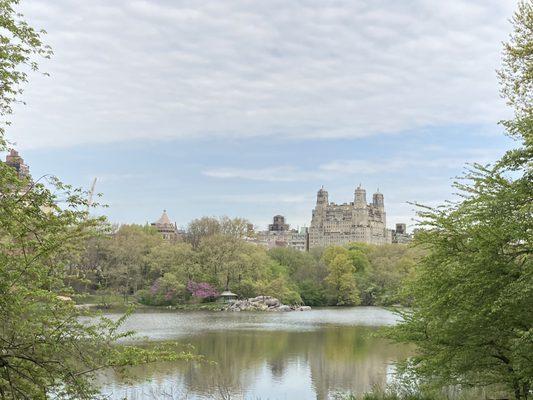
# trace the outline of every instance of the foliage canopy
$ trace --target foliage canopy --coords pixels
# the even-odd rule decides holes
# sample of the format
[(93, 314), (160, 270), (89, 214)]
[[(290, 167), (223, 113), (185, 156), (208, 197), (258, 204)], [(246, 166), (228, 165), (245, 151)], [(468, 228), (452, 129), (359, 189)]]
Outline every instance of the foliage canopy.
[(423, 382), (441, 385), (458, 384), (465, 386), (480, 386), (493, 385), (506, 387), (518, 399), (527, 399), (533, 383), (533, 242), (533, 107), (532, 103), (533, 61), (533, 3), (521, 2), (513, 19), (514, 31), (504, 49), (504, 65), (500, 75), (503, 94), (515, 111), (515, 120), (503, 122), (510, 135), (518, 141), (519, 147), (506, 153), (494, 166), (473, 165), (455, 185), (461, 201), (436, 208), (422, 207), (419, 214), (424, 228), (417, 236), (417, 244), (429, 250), (429, 254), (424, 258), (407, 290), (407, 295), (413, 299), (413, 309), (403, 313), (404, 320), (391, 334), (396, 340), (414, 342), (418, 347), (418, 353), (404, 367), (411, 370)]

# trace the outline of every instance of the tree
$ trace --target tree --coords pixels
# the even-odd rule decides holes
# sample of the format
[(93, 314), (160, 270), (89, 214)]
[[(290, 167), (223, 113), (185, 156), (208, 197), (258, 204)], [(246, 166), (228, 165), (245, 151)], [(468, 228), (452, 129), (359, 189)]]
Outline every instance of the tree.
[(157, 352), (131, 347), (115, 346), (116, 340), (131, 335), (130, 331), (122, 333), (117, 330), (123, 320), (116, 322), (105, 319), (93, 319), (90, 325), (79, 318), (90, 314), (77, 308), (69, 298), (73, 290), (65, 284), (66, 271), (69, 264), (72, 250), (80, 246), (99, 229), (101, 219), (88, 218), (85, 197), (81, 190), (71, 188), (54, 179), (50, 183), (54, 189), (54, 193), (42, 184), (28, 184), (28, 180), (19, 178), (15, 170), (0, 163), (0, 398), (25, 399), (45, 399), (51, 396), (61, 399), (89, 399), (96, 395), (97, 390), (91, 382), (95, 371), (105, 367), (124, 366), (134, 363), (154, 361), (157, 357), (172, 359), (188, 356), (174, 351)]
[(153, 278), (161, 276), (167, 272), (173, 272), (184, 284), (188, 281), (197, 279), (199, 274), (199, 267), (196, 259), (196, 255), (193, 250), (191, 245), (187, 243), (173, 243), (165, 242), (153, 248), (152, 248), (147, 256), (150, 273)]
[(422, 249), (412, 247), (402, 244), (389, 244), (391, 245), (372, 246), (367, 256), (371, 267), (369, 274), (363, 282), (369, 287), (361, 287), (367, 297), (372, 300), (372, 304), (387, 305), (402, 303), (406, 303), (408, 299), (403, 298), (401, 290), (407, 280), (412, 274), (416, 264), (421, 257), (423, 253)]
[(107, 260), (105, 267), (111, 276), (112, 284), (116, 287), (120, 287), (125, 298), (132, 294), (141, 288), (152, 283), (157, 276), (153, 276), (150, 272), (149, 255), (152, 248), (162, 244), (163, 239), (152, 226), (128, 225), (122, 225), (114, 234), (112, 239), (108, 243), (106, 258)]
[(208, 217), (202, 217), (202, 218), (191, 221), (188, 226), (186, 232), (186, 239), (195, 249), (199, 246), (202, 239), (213, 235), (220, 234), (221, 230), (220, 223), (216, 218)]
[[(0, 4), (0, 25), (2, 32), (0, 39), (0, 80), (1, 84), (0, 95), (0, 117), (5, 118), (12, 113), (12, 106), (18, 99), (23, 90), (23, 86), (28, 80), (28, 71), (38, 71), (38, 58), (49, 58), (52, 54), (52, 49), (41, 40), (45, 30), (36, 30), (27, 23), (22, 16), (15, 8), (20, 0), (3, 0)], [(5, 126), (10, 124), (8, 120), (1, 120), (0, 125), (0, 149), (6, 145), (5, 135)]]
[(327, 304), (326, 300), (324, 280), (327, 275), (327, 270), (319, 255), (315, 257), (311, 254), (307, 252), (302, 252), (292, 248), (275, 248), (268, 251), (269, 256), (280, 264), (287, 267), (288, 274), (291, 281), (295, 283), (302, 300), (306, 305), (318, 306)]
[(416, 236), (417, 243), (430, 251), (417, 268), (416, 274), (407, 291), (413, 302), (411, 311), (403, 313), (404, 321), (390, 332), (395, 340), (415, 342), (418, 349), (416, 355), (403, 367), (412, 371), (421, 382), (442, 385), (484, 386), (493, 385), (506, 387), (518, 399), (528, 399), (533, 383), (533, 285), (533, 104), (533, 3), (521, 2), (513, 19), (514, 31), (504, 49), (504, 66), (500, 74), (503, 94), (515, 111), (515, 119), (504, 123), (510, 135), (519, 141), (519, 147), (506, 153), (494, 166), (473, 165), (455, 185), (461, 196), (461, 201), (436, 208), (423, 207), (420, 212), (424, 229)]
[[(96, 397), (98, 390), (94, 385), (94, 373), (102, 368), (118, 367), (161, 359), (189, 358), (188, 353), (181, 353), (173, 349), (149, 350), (131, 346), (116, 346), (116, 340), (132, 334), (118, 331), (123, 318), (116, 322), (103, 318), (94, 318), (89, 322), (80, 318), (90, 316), (75, 306), (68, 296), (72, 290), (65, 284), (66, 270), (72, 263), (71, 252), (81, 246), (99, 229), (102, 219), (88, 217), (86, 195), (82, 190), (73, 188), (54, 178), (49, 178), (46, 185), (20, 176), (10, 166), (0, 163), (0, 399), (90, 399)], [(19, 0), (2, 0), (0, 4), (0, 25), (2, 32), (0, 39), (0, 118), (7, 118), (27, 78), (26, 69), (37, 70), (36, 56), (48, 57), (52, 51), (42, 43), (40, 36), (15, 10)], [(6, 151), (5, 123), (0, 128), (0, 151)]]
[(219, 219), (220, 229), (220, 233), (224, 235), (242, 239), (249, 235), (253, 234), (253, 225), (246, 219), (237, 217), (232, 219), (226, 216), (224, 216)]
[(228, 237), (242, 239), (253, 234), (253, 228), (251, 223), (246, 219), (237, 217), (233, 219), (225, 216), (219, 218), (209, 217), (203, 217), (190, 222), (187, 228), (186, 240), (195, 248), (199, 246), (201, 241), (205, 238), (219, 234)]
[(326, 278), (326, 283), (328, 287), (328, 295), (331, 303), (338, 306), (345, 305), (356, 305), (360, 303), (359, 292), (355, 278), (355, 269), (349, 257), (348, 250), (341, 247), (331, 247), (326, 250), (324, 254), (324, 259), (328, 268), (328, 275)]

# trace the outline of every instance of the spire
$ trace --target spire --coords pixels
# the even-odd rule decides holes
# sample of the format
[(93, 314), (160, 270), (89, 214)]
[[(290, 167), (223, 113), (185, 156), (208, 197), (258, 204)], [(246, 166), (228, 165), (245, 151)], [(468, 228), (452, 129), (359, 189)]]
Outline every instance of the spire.
[(160, 218), (156, 223), (158, 225), (171, 225), (171, 222), (167, 214), (166, 210), (163, 210), (163, 213)]

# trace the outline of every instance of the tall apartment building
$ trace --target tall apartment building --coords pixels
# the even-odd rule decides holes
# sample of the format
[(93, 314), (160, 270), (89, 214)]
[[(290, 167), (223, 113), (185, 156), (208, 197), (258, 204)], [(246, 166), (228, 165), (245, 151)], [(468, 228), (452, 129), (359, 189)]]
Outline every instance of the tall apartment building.
[(378, 192), (374, 193), (372, 197), (372, 203), (367, 204), (365, 190), (360, 186), (355, 189), (354, 202), (338, 204), (329, 201), (328, 192), (322, 188), (318, 191), (316, 205), (312, 212), (312, 218), (309, 230), (309, 248), (333, 245), (341, 245), (346, 243), (355, 242), (374, 244), (387, 244), (392, 243), (392, 230), (386, 229), (386, 214), (384, 204), (384, 195)]

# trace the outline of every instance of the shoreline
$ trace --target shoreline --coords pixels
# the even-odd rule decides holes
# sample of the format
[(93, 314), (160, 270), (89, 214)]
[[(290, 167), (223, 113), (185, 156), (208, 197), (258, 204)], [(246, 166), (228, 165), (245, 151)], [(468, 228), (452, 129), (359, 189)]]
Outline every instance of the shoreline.
[[(170, 306), (154, 306), (131, 302), (133, 303), (113, 303), (106, 305), (96, 303), (76, 304), (76, 308), (108, 312), (124, 312), (128, 310), (128, 308), (133, 307), (136, 311), (141, 310), (176, 311), (195, 312), (199, 311), (212, 312), (225, 312), (232, 313), (236, 311), (228, 310), (225, 304), (210, 303), (190, 304), (182, 304)], [(392, 311), (398, 310), (406, 307), (399, 305), (386, 306), (380, 305), (359, 305), (355, 306), (318, 306), (304, 311), (320, 310), (327, 309), (336, 310), (354, 308), (360, 308), (373, 307), (380, 308)], [(246, 310), (240, 312), (263, 313), (270, 312), (265, 310)]]

